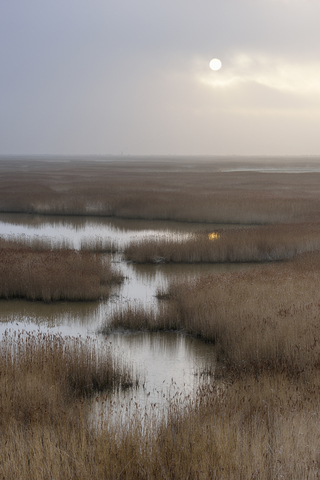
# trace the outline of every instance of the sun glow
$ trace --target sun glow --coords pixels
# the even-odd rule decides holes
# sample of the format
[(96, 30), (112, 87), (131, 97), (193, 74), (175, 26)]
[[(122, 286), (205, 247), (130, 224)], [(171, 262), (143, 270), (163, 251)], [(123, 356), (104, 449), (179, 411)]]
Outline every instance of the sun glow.
[(211, 69), (211, 70), (216, 71), (220, 69), (222, 65), (221, 61), (219, 59), (215, 58), (210, 61), (209, 65)]
[[(319, 78), (320, 72), (320, 67), (318, 63), (304, 61), (296, 62), (289, 62), (280, 57), (271, 57), (263, 55), (257, 55), (253, 56), (246, 54), (239, 54), (229, 59), (228, 65), (228, 69), (221, 72), (217, 75), (208, 74), (207, 69), (202, 74), (199, 78), (201, 82), (214, 87), (234, 87), (238, 85), (251, 85), (255, 84), (265, 87), (269, 89), (306, 95), (316, 93), (318, 94), (320, 90)], [(209, 65), (212, 70), (219, 70), (222, 62), (218, 59), (212, 59)]]

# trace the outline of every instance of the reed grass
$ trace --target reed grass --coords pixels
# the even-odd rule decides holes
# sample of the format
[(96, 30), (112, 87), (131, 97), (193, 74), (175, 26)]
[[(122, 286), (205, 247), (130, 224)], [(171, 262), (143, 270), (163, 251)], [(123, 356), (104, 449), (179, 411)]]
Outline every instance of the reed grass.
[(295, 261), (270, 265), (247, 271), (205, 276), (197, 279), (177, 280), (170, 282), (167, 292), (159, 291), (159, 297), (168, 299), (156, 313), (127, 309), (117, 313), (108, 321), (107, 328), (120, 327), (135, 329), (141, 327), (148, 330), (166, 329), (179, 330), (216, 344), (218, 353), (230, 371), (237, 371), (239, 375), (245, 373), (258, 373), (265, 370), (284, 371), (293, 375), (305, 369), (320, 367), (320, 295), (318, 287), (320, 280), (320, 253), (316, 252), (297, 256)]
[[(107, 405), (110, 400), (107, 390), (135, 384), (130, 370), (114, 359), (107, 348), (101, 351), (88, 341), (65, 339), (53, 335), (6, 334), (0, 346), (0, 477), (7, 480), (44, 479), (200, 479), (318, 479), (320, 470), (319, 409), (320, 402), (319, 299), (320, 261), (318, 253), (300, 255), (299, 252), (315, 249), (317, 228), (310, 225), (306, 238), (298, 231), (299, 241), (290, 241), (292, 225), (286, 231), (274, 229), (261, 248), (256, 240), (265, 241), (262, 233), (256, 233), (254, 245), (250, 246), (250, 255), (281, 255), (295, 256), (294, 261), (265, 266), (256, 270), (171, 283), (158, 314), (129, 309), (114, 315), (116, 328), (179, 329), (215, 343), (217, 351), (224, 361), (213, 382), (200, 388), (196, 396), (182, 401), (179, 393), (168, 401), (168, 416), (157, 424), (147, 415), (143, 429), (140, 416), (131, 418), (125, 428), (102, 419), (98, 429), (91, 424), (85, 397), (94, 397), (95, 392), (107, 389), (102, 401)], [(249, 223), (319, 221), (318, 175), (285, 175), (224, 173), (205, 165), (189, 171), (182, 165), (154, 164), (152, 168), (140, 162), (133, 166), (75, 162), (70, 165), (21, 160), (14, 164), (3, 162), (0, 179), (0, 210), (5, 211), (75, 214), (113, 215), (136, 218), (159, 218), (189, 221)], [(64, 280), (66, 271), (64, 295), (68, 284), (78, 282), (81, 271), (88, 287), (94, 257), (97, 262), (97, 285), (101, 288), (101, 257), (90, 252), (70, 252), (70, 264), (64, 248), (56, 252), (50, 248), (0, 245), (3, 265), (0, 281), (10, 276), (10, 264), (17, 275), (12, 277), (12, 291), (19, 296), (25, 287), (25, 271), (35, 283), (38, 275), (50, 280), (49, 266), (51, 254), (54, 277)], [(231, 253), (224, 253), (222, 244), (220, 257), (232, 258), (246, 254), (245, 246), (237, 247), (230, 236)], [(30, 292), (41, 291), (42, 298), (51, 299), (34, 283)], [(22, 290), (15, 290), (18, 279)], [(311, 247), (306, 246), (309, 234)]]
[(99, 333), (106, 335), (115, 331), (124, 331), (128, 330), (133, 331), (151, 331), (149, 332), (162, 331), (177, 330), (181, 329), (182, 325), (176, 315), (171, 315), (169, 305), (160, 305), (157, 310), (146, 310), (140, 305), (128, 305), (113, 312), (111, 319), (99, 330)]
[(258, 372), (268, 368), (294, 374), (308, 368), (319, 368), (320, 348), (319, 326), (320, 322), (320, 296), (318, 288), (320, 277), (320, 260), (319, 253), (301, 255), (294, 263), (270, 265), (260, 269), (203, 278), (195, 282), (172, 284), (169, 288), (169, 295), (184, 328), (189, 332), (214, 342), (218, 345), (227, 365), (239, 372)]
[[(198, 158), (167, 160), (136, 159), (126, 162), (113, 159), (98, 162), (93, 159), (86, 161), (72, 159), (68, 162), (44, 161), (23, 158), (15, 161), (0, 159), (1, 170), (0, 181), (0, 212), (7, 212), (70, 215), (96, 215), (129, 218), (173, 220), (190, 222), (251, 224), (304, 222), (308, 221), (319, 222), (319, 173), (306, 173), (299, 175), (287, 173), (268, 173), (223, 171), (235, 163), (229, 159), (215, 159), (205, 160)], [(272, 160), (265, 159), (266, 164)]]
[(120, 358), (116, 359), (110, 347), (105, 344), (100, 346), (93, 339), (71, 338), (64, 338), (57, 334), (18, 332), (11, 333), (6, 331), (0, 343), (0, 387), (0, 422), (3, 427), (12, 422), (26, 424), (47, 422), (47, 414), (51, 420), (59, 423), (61, 413), (64, 417), (67, 411), (77, 398), (92, 396), (94, 393), (133, 385), (135, 380), (129, 368)]
[(210, 262), (214, 263), (233, 262), (264, 262), (288, 259), (302, 253), (320, 249), (320, 224), (303, 224), (277, 225), (260, 226), (251, 228), (217, 229), (192, 235), (189, 239), (179, 240), (169, 238), (157, 237), (150, 239), (140, 239), (129, 244), (125, 249), (124, 254), (126, 259), (138, 263), (166, 263), (170, 262), (181, 263)]
[[(306, 372), (293, 379), (281, 373), (238, 378), (228, 381), (218, 381), (200, 388), (194, 398), (182, 400), (179, 393), (169, 402), (167, 418), (154, 424), (150, 416), (142, 428), (140, 416), (134, 417), (124, 426), (111, 424), (105, 418), (96, 428), (90, 423), (86, 404), (81, 397), (90, 395), (107, 385), (112, 389), (123, 384), (127, 372), (120, 363), (120, 370), (116, 367), (108, 349), (96, 358), (101, 346), (95, 351), (89, 341), (72, 341), (49, 335), (7, 334), (0, 344), (1, 381), (0, 400), (0, 475), (7, 480), (43, 479), (99, 479), (103, 478), (126, 479), (165, 479), (188, 478), (192, 479), (245, 478), (267, 480), (271, 478), (316, 479), (319, 471), (319, 430), (318, 426), (320, 382), (318, 373), (314, 371)], [(99, 372), (100, 384), (93, 382)], [(108, 403), (108, 395), (103, 402)]]
[[(199, 479), (236, 478), (268, 480), (272, 478), (316, 479), (319, 472), (319, 429), (318, 424), (320, 396), (317, 301), (316, 295), (320, 261), (313, 255), (304, 255), (289, 264), (268, 265), (260, 271), (221, 275), (216, 281), (211, 277), (188, 284), (173, 284), (169, 290), (171, 300), (161, 303), (172, 325), (161, 324), (160, 329), (173, 327), (193, 330), (203, 316), (202, 331), (193, 331), (224, 346), (227, 363), (213, 381), (199, 388), (196, 396), (182, 400), (179, 391), (167, 401), (168, 411), (166, 418), (155, 423), (149, 411), (142, 426), (141, 415), (134, 415), (125, 425), (110, 423), (107, 415), (96, 425), (91, 423), (88, 406), (82, 397), (94, 396), (97, 391), (135, 384), (134, 376), (126, 366), (112, 357), (110, 349), (90, 340), (66, 339), (50, 334), (7, 333), (0, 344), (0, 477), (10, 480), (35, 479), (94, 479), (108, 478), (171, 479), (182, 478)], [(223, 319), (215, 326), (214, 338), (205, 330), (215, 318), (210, 303), (213, 297)], [(136, 310), (136, 323), (146, 329), (151, 318)], [(108, 393), (94, 400), (107, 406), (110, 401)], [(278, 336), (280, 341), (287, 341), (288, 351), (279, 349)], [(165, 308), (167, 304), (174, 309), (169, 315)], [(287, 302), (291, 302), (291, 310), (286, 311)]]
[(46, 241), (37, 240), (33, 242), (27, 241), (17, 241), (0, 239), (0, 298), (4, 299), (17, 298), (23, 298), (34, 301), (41, 300), (46, 302), (57, 301), (91, 301), (108, 297), (110, 290), (110, 284), (122, 282), (122, 276), (112, 268), (110, 262), (103, 256), (88, 250), (78, 251), (63, 247), (56, 249), (49, 248)]
[(117, 247), (114, 242), (113, 243), (110, 239), (106, 239), (102, 237), (98, 236), (96, 236), (96, 237), (88, 239), (87, 238), (83, 239), (81, 239), (80, 249), (82, 252), (86, 251), (98, 253), (115, 253), (118, 251)]

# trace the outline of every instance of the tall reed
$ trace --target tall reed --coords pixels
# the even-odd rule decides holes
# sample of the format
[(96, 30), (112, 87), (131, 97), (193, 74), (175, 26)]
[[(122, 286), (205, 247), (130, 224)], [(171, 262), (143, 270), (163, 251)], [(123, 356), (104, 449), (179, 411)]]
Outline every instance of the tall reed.
[[(70, 215), (91, 215), (114, 216), (124, 218), (159, 219), (196, 222), (231, 223), (286, 223), (310, 221), (319, 222), (319, 173), (305, 173), (301, 175), (286, 173), (266, 173), (247, 171), (223, 171), (234, 165), (234, 160), (190, 158), (172, 160), (138, 159), (125, 162), (118, 159), (108, 159), (98, 162), (92, 159), (85, 161), (74, 159), (67, 162), (46, 161), (27, 159), (13, 161), (0, 159), (1, 171), (5, 172), (0, 177), (0, 211), (5, 212)], [(270, 164), (271, 160), (265, 159)], [(290, 169), (290, 163), (286, 162)]]
[(90, 396), (96, 392), (134, 385), (134, 378), (129, 368), (120, 358), (116, 359), (110, 347), (105, 344), (100, 345), (92, 339), (72, 338), (64, 338), (58, 334), (18, 332), (10, 333), (6, 331), (0, 343), (0, 383), (1, 387), (0, 404), (0, 422), (2, 426), (15, 422), (26, 424), (47, 422), (49, 415), (49, 421), (60, 422), (60, 414), (64, 418), (75, 399)]
[(268, 368), (295, 373), (307, 368), (319, 368), (320, 348), (320, 294), (318, 288), (320, 277), (320, 253), (301, 255), (296, 261), (285, 264), (270, 265), (260, 269), (201, 278), (197, 281), (185, 283), (172, 283), (168, 292), (171, 299), (171, 312), (174, 305), (177, 317), (186, 331), (216, 343), (230, 367), (240, 371), (258, 371)]
[(100, 329), (99, 333), (106, 335), (117, 330), (123, 331), (127, 330), (140, 331), (161, 331), (178, 330), (182, 328), (182, 323), (170, 308), (170, 306), (162, 304), (157, 310), (145, 310), (142, 305), (129, 305), (114, 311), (111, 317), (105, 325)]
[(0, 239), (0, 298), (4, 299), (15, 298), (25, 298), (29, 300), (42, 300), (46, 302), (66, 300), (70, 301), (95, 300), (108, 296), (110, 289), (110, 284), (121, 282), (121, 275), (112, 268), (110, 262), (106, 258), (99, 254), (85, 250), (76, 251), (68, 248), (50, 249), (46, 244), (36, 240), (35, 244), (9, 240)]
[[(202, 327), (203, 336), (214, 317), (213, 298), (222, 316), (220, 324), (214, 325), (216, 342), (224, 346), (228, 369), (221, 369), (213, 382), (200, 388), (196, 396), (181, 400), (180, 392), (166, 400), (168, 407), (167, 418), (153, 423), (152, 412), (146, 412), (143, 429), (140, 414), (131, 418), (124, 429), (121, 424), (109, 423), (107, 414), (97, 427), (90, 423), (90, 412), (83, 398), (93, 396), (98, 391), (107, 389), (105, 394), (94, 399), (107, 405), (113, 400), (107, 390), (136, 384), (134, 374), (119, 360), (115, 360), (109, 347), (90, 340), (68, 339), (49, 334), (7, 333), (0, 344), (0, 477), (10, 480), (61, 478), (65, 479), (138, 478), (144, 479), (209, 478), (246, 478), (267, 480), (271, 478), (316, 479), (319, 471), (319, 451), (320, 445), (318, 427), (320, 387), (318, 337), (317, 311), (318, 301), (316, 295), (320, 260), (309, 254), (287, 265), (270, 265), (261, 272), (221, 275), (216, 282), (211, 278), (188, 285), (172, 285), (169, 291), (180, 328)], [(288, 350), (276, 347), (278, 337), (287, 342)], [(278, 290), (278, 298), (274, 295), (261, 302), (264, 289), (267, 295)], [(287, 312), (287, 302), (297, 303)], [(207, 303), (198, 303), (205, 298)]]
[[(71, 390), (64, 373), (64, 361), (72, 360), (68, 352), (64, 357), (56, 356), (45, 341), (46, 348), (42, 348), (42, 342), (30, 343), (34, 349), (31, 356), (36, 361), (26, 362), (28, 355), (21, 357), (21, 367), (11, 354), (13, 344), (6, 339), (9, 347), (1, 355), (1, 401), (0, 475), (7, 480), (38, 479), (96, 479), (107, 478), (165, 479), (188, 478), (192, 479), (245, 478), (267, 480), (271, 478), (316, 479), (319, 471), (319, 436), (318, 427), (320, 383), (318, 373), (301, 374), (299, 378), (291, 379), (284, 374), (252, 376), (227, 382), (217, 381), (210, 385), (200, 388), (195, 398), (182, 401), (179, 393), (169, 402), (167, 419), (156, 423), (147, 415), (143, 430), (139, 417), (132, 417), (124, 429), (103, 419), (96, 429), (90, 423), (85, 403), (70, 395)], [(33, 350), (25, 343), (21, 353)], [(13, 390), (12, 373), (17, 385), (17, 392)], [(16, 340), (21, 346), (21, 338)]]
[(143, 239), (130, 243), (126, 248), (124, 253), (126, 259), (139, 263), (145, 263), (182, 262), (186, 263), (203, 262), (212, 262), (216, 263), (227, 262), (259, 262), (276, 261), (291, 258), (301, 253), (320, 249), (320, 224), (303, 224), (261, 226), (252, 228), (217, 229), (192, 235), (189, 239), (181, 240), (160, 237), (149, 239)]
[(318, 287), (320, 280), (320, 256), (317, 252), (298, 256), (294, 261), (262, 266), (257, 269), (201, 277), (197, 279), (184, 279), (171, 281), (166, 292), (160, 292), (159, 296), (168, 300), (161, 303), (161, 309), (151, 314), (142, 310), (125, 309), (114, 314), (108, 321), (107, 329), (118, 327), (136, 329), (143, 328), (147, 330), (178, 329), (216, 344), (217, 352), (231, 371), (256, 373), (270, 369), (295, 374), (307, 368), (320, 368), (320, 295)]

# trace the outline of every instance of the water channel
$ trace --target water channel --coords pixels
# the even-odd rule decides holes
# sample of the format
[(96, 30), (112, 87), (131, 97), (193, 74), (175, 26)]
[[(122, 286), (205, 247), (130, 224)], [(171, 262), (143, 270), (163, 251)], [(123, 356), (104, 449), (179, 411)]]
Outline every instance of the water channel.
[[(114, 288), (108, 301), (92, 302), (63, 302), (49, 304), (19, 300), (0, 301), (0, 335), (7, 330), (31, 331), (46, 330), (72, 336), (94, 336), (103, 342), (107, 341), (116, 350), (116, 354), (121, 355), (133, 364), (141, 379), (139, 388), (133, 391), (119, 392), (110, 399), (116, 418), (119, 418), (119, 405), (124, 412), (129, 410), (123, 405), (133, 405), (142, 412), (147, 408), (158, 406), (163, 409), (167, 401), (174, 396), (188, 397), (194, 392), (200, 382), (208, 380), (214, 371), (215, 359), (214, 347), (191, 337), (172, 332), (156, 333), (142, 333), (116, 332), (105, 337), (97, 334), (99, 328), (107, 323), (112, 312), (125, 304), (133, 304), (142, 305), (147, 309), (157, 308), (156, 290), (160, 287), (165, 288), (167, 281), (174, 277), (196, 276), (250, 268), (257, 265), (251, 264), (183, 264), (137, 265), (123, 261), (121, 253), (111, 254), (111, 260), (125, 277), (124, 283)], [(199, 230), (214, 230), (220, 226), (215, 225), (157, 221), (127, 220), (96, 217), (72, 217), (17, 214), (0, 214), (0, 236), (6, 238), (45, 238), (53, 244), (63, 243), (79, 249), (81, 242), (90, 242), (99, 239), (110, 242), (119, 249), (138, 238), (161, 236), (184, 238)], [(99, 409), (96, 402), (94, 409)]]

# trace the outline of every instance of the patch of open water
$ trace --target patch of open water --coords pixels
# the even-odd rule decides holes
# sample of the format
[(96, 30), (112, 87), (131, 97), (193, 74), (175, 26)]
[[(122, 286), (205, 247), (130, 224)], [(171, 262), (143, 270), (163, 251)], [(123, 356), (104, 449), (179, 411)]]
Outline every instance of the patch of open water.
[(0, 213), (0, 236), (5, 237), (18, 238), (22, 236), (24, 237), (48, 239), (57, 244), (63, 243), (68, 244), (74, 248), (79, 248), (82, 241), (90, 242), (99, 239), (108, 240), (118, 248), (122, 248), (134, 240), (156, 237), (167, 237), (179, 239), (188, 239), (192, 233), (202, 230), (214, 229), (219, 227), (230, 228), (239, 227), (239, 225), (227, 225), (192, 223), (169, 221), (163, 221), (120, 219), (101, 217), (35, 215)]
[[(108, 301), (75, 303), (67, 302), (47, 304), (20, 300), (10, 301), (0, 301), (0, 335), (7, 329), (24, 331), (33, 331), (43, 329), (72, 336), (95, 336), (99, 328), (107, 322), (112, 312), (126, 304), (135, 304), (142, 305), (147, 309), (157, 308), (156, 290), (160, 287), (164, 289), (171, 278), (195, 276), (252, 268), (251, 264), (193, 264), (136, 265), (124, 262), (119, 253), (112, 255), (112, 259), (125, 277), (124, 284), (115, 287)], [(141, 385), (137, 390), (115, 393), (108, 404), (116, 419), (128, 410), (128, 405), (134, 405), (143, 417), (146, 408), (164, 408), (168, 400), (174, 396), (188, 397), (199, 385), (199, 381), (208, 380), (207, 372), (213, 372), (215, 363), (214, 347), (193, 338), (172, 332), (154, 333), (124, 333), (98, 337), (110, 343), (117, 353), (125, 356), (141, 374)], [(185, 238), (194, 232), (205, 229), (216, 229), (218, 225), (110, 219), (97, 217), (70, 217), (36, 216), (24, 214), (0, 214), (0, 236), (15, 238), (44, 238), (52, 240), (55, 244), (66, 243), (78, 249), (82, 242), (97, 238), (109, 239), (120, 248), (134, 240), (157, 235)], [(94, 402), (93, 410), (96, 415), (103, 402)]]

